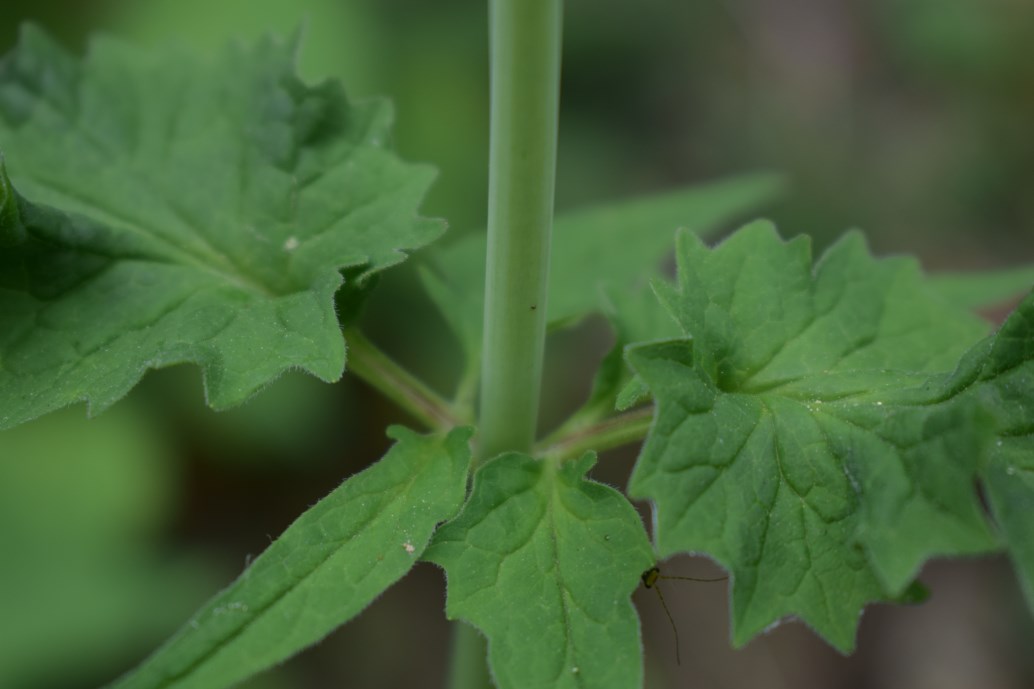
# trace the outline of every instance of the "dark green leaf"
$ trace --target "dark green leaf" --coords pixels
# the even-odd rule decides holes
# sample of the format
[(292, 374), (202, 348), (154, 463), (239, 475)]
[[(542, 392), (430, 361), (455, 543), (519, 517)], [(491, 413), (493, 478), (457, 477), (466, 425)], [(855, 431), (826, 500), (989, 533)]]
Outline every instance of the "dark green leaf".
[(987, 325), (929, 292), (915, 263), (902, 259), (873, 260), (858, 234), (847, 235), (812, 267), (809, 242), (804, 237), (783, 243), (769, 225), (759, 223), (746, 228), (712, 251), (690, 234), (679, 235), (679, 287), (658, 286), (658, 292), (689, 338), (633, 347), (627, 358), (658, 401), (655, 421), (631, 480), (630, 495), (653, 500), (657, 509), (655, 538), (662, 556), (684, 551), (708, 551), (733, 575), (733, 636), (738, 645), (784, 616), (798, 616), (842, 650), (852, 649), (860, 609), (869, 601), (901, 598), (924, 561), (931, 556), (985, 552), (995, 547), (972, 487), (991, 430), (975, 404), (960, 404), (952, 398), (974, 380), (978, 368), (972, 365), (950, 374), (965, 351), (986, 334)]
[(473, 494), (460, 515), (439, 531), (424, 557), (446, 568), (448, 579), (447, 616), (468, 620), (488, 635), (492, 671), (499, 689), (578, 687), (638, 689), (643, 683), (638, 621), (629, 598), (639, 583), (640, 574), (654, 562), (640, 519), (628, 501), (613, 489), (582, 478), (596, 461), (591, 452), (577, 461), (559, 465), (518, 454), (503, 455), (485, 464), (476, 474)]
[(349, 104), (337, 84), (305, 85), (293, 74), (294, 46), (272, 40), (228, 51), (213, 65), (183, 53), (146, 53), (110, 40), (96, 40), (81, 63), (35, 31), (28, 29), (15, 50), (0, 61), (0, 142), (15, 189), (3, 182), (0, 242), (22, 241), (0, 255), (0, 429), (76, 401), (87, 400), (94, 411), (105, 408), (131, 388), (147, 369), (193, 361), (202, 366), (209, 403), (218, 409), (237, 404), (289, 368), (301, 368), (328, 382), (341, 376), (345, 354), (332, 299), (342, 284), (340, 270), (351, 267), (356, 278), (345, 289), (358, 289), (369, 276), (404, 259), (405, 252), (433, 240), (442, 230), (438, 223), (418, 218), (415, 211), (433, 174), (429, 169), (403, 164), (384, 148), (391, 116), (384, 102)]

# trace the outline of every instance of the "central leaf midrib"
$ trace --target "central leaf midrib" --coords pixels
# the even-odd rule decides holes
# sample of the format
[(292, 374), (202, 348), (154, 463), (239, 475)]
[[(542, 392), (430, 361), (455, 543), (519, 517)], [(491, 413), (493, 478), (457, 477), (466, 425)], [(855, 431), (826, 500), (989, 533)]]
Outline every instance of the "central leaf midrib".
[[(188, 266), (217, 276), (220, 280), (266, 298), (278, 296), (266, 285), (256, 278), (248, 275), (229, 259), (227, 255), (219, 252), (213, 248), (196, 228), (188, 227), (192, 237), (200, 240), (212, 250), (207, 252), (194, 251), (175, 243), (159, 232), (148, 228), (147, 224), (123, 214), (118, 210), (107, 208), (96, 200), (55, 180), (42, 177), (34, 171), (27, 174), (38, 186), (45, 188), (55, 195), (67, 198), (74, 203), (87, 206), (90, 210), (87, 216), (92, 220), (115, 229), (135, 234), (160, 244), (170, 256), (152, 256), (151, 258)], [(63, 209), (55, 207), (60, 212), (65, 213)]]
[[(264, 297), (278, 296), (261, 280), (249, 275), (226, 254), (214, 248), (201, 231), (189, 222), (181, 221), (191, 236), (205, 245), (207, 253), (193, 251), (177, 245), (160, 233), (147, 229), (147, 223), (133, 220), (114, 210), (106, 208), (96, 200), (83, 193), (57, 181), (40, 176), (36, 171), (24, 172), (42, 186), (59, 195), (68, 197), (91, 208), (95, 214), (106, 218), (106, 224), (146, 237), (163, 245), (169, 253), (178, 258), (182, 263), (215, 275), (225, 281)], [(78, 118), (76, 113), (70, 113), (47, 97), (45, 90), (35, 94), (68, 122), (68, 127), (81, 133), (79, 140), (89, 146), (104, 160), (118, 160), (124, 155), (123, 151), (114, 150)], [(159, 191), (145, 172), (137, 178), (159, 202), (175, 215), (181, 215)]]
[[(579, 667), (575, 648), (572, 641), (573, 633), (567, 603), (567, 589), (561, 572), (559, 539), (555, 513), (554, 502), (559, 499), (557, 492), (559, 482), (554, 470), (546, 473), (552, 485), (548, 502), (547, 510), (550, 534), (556, 559), (556, 580), (559, 590), (562, 619), (565, 636), (565, 644), (569, 650), (575, 668)], [(573, 673), (575, 684), (580, 687), (584, 686), (580, 673)], [(564, 675), (565, 664), (561, 664), (559, 678)], [(568, 656), (565, 652), (565, 661)]]

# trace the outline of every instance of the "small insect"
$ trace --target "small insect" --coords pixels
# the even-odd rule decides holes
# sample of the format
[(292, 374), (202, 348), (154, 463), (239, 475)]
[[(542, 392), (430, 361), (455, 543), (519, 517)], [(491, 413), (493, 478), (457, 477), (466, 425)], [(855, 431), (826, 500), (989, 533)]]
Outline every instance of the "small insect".
[(705, 583), (710, 583), (726, 581), (728, 577), (704, 578), (670, 575), (662, 575), (659, 568), (654, 566), (642, 573), (641, 579), (645, 588), (654, 590), (657, 594), (659, 600), (673, 630), (675, 643), (676, 658), (677, 664), (681, 666), (680, 647), (677, 627), (661, 592), (657, 585), (658, 580), (682, 580)]

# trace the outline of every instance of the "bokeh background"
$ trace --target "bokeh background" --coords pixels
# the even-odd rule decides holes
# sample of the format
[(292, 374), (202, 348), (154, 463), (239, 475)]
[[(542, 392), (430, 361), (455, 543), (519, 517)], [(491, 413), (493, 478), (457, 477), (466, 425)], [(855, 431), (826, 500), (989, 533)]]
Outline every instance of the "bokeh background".
[[(811, 233), (820, 247), (850, 227), (863, 227), (878, 253), (914, 252), (929, 269), (974, 269), (1034, 263), (1034, 2), (1019, 0), (567, 0), (557, 206), (560, 210), (760, 169), (786, 172), (791, 190), (766, 212), (786, 234)], [(125, 401), (91, 422), (78, 407), (0, 434), (0, 688), (74, 689), (100, 686), (130, 667), (174, 630), (199, 604), (229, 581), (303, 510), (385, 451), (384, 426), (412, 421), (366, 386), (348, 378), (333, 387), (300, 377), (284, 379), (241, 409), (217, 415), (205, 409), (198, 370), (185, 366), (153, 374)], [(301, 70), (308, 79), (342, 78), (353, 97), (388, 95), (397, 104), (396, 148), (408, 159), (433, 162), (441, 171), (425, 211), (448, 219), (454, 235), (480, 230), (485, 213), (488, 128), (486, 2), (464, 0), (6, 0), (0, 3), (0, 48), (11, 47), (21, 21), (39, 22), (80, 50), (90, 32), (104, 30), (147, 45), (169, 41), (212, 53), (225, 41), (302, 30)], [(676, 666), (672, 631), (653, 591), (639, 591), (649, 687), (1025, 689), (1034, 686), (1034, 627), (1004, 558), (931, 563), (922, 574), (933, 596), (920, 608), (872, 607), (861, 622), (858, 654), (842, 658), (800, 624), (784, 624), (740, 650), (730, 649), (725, 585), (663, 582), (667, 602), (681, 634), (683, 665)], [(422, 564), (355, 621), (303, 655), (246, 684), (252, 689), (441, 686), (448, 643), (442, 575)], [(388, 273), (363, 318), (367, 332), (401, 361), (444, 389), (457, 373), (456, 346), (421, 291), (411, 267)], [(606, 326), (594, 320), (551, 336), (542, 423), (546, 429), (585, 398), (594, 361), (609, 346)], [(623, 487), (635, 454), (633, 448), (604, 456), (595, 478)], [(685, 557), (664, 565), (667, 572), (703, 576), (717, 573), (708, 560)]]

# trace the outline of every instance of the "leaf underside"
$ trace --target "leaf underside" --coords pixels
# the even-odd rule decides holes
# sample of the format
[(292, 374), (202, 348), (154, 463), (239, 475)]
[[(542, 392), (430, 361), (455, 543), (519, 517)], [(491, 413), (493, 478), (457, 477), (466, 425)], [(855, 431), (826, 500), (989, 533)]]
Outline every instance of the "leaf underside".
[(678, 286), (659, 284), (654, 287), (686, 338), (634, 346), (626, 358), (655, 396), (658, 411), (630, 483), (630, 495), (655, 501), (657, 546), (662, 556), (684, 551), (709, 553), (732, 573), (733, 641), (740, 644), (784, 617), (799, 617), (842, 651), (852, 650), (859, 613), (867, 602), (903, 598), (922, 563), (931, 556), (987, 552), (996, 546), (972, 486), (992, 430), (977, 405), (956, 398), (976, 379), (980, 364), (972, 362), (953, 373), (966, 350), (986, 336), (987, 325), (929, 291), (914, 263), (903, 259), (873, 260), (859, 235), (849, 234), (812, 266), (810, 243), (803, 237), (784, 243), (767, 223), (755, 223), (712, 250), (687, 233), (678, 237)]
[(460, 515), (437, 532), (424, 557), (444, 567), (448, 578), (447, 616), (467, 620), (483, 631), (489, 640), (489, 661), (499, 689), (548, 687), (637, 688), (643, 684), (638, 619), (629, 598), (639, 583), (640, 574), (654, 563), (651, 550), (639, 517), (626, 499), (613, 489), (582, 478), (596, 460), (592, 453), (560, 466), (519, 454), (505, 454), (485, 464), (476, 474), (473, 493)]
[(113, 684), (112, 689), (215, 689), (232, 685), (291, 656), (319, 640), (356, 615), (411, 568), (428, 543), (436, 524), (453, 516), (460, 508), (465, 494), (470, 457), (469, 449), (470, 429), (456, 429), (446, 435), (420, 436), (398, 426), (388, 432), (397, 442), (381, 461), (350, 479), (299, 517), (233, 584), (210, 601), (170, 641), (134, 671)]
[(202, 367), (209, 404), (218, 409), (238, 404), (286, 370), (297, 367), (329, 382), (342, 375), (345, 353), (333, 301), (345, 268), (354, 279), (345, 287), (359, 289), (368, 276), (404, 259), (405, 253), (438, 237), (442, 225), (415, 215), (433, 173), (427, 168), (404, 164), (384, 148), (392, 116), (385, 102), (349, 103), (337, 84), (305, 85), (294, 75), (294, 45), (271, 40), (229, 50), (213, 65), (185, 53), (151, 54), (108, 39), (95, 40), (80, 62), (32, 28), (25, 29), (17, 47), (0, 62), (0, 146), (8, 168), (0, 192), (0, 429), (74, 402), (85, 401), (97, 412), (123, 396), (148, 369), (193, 361)]

